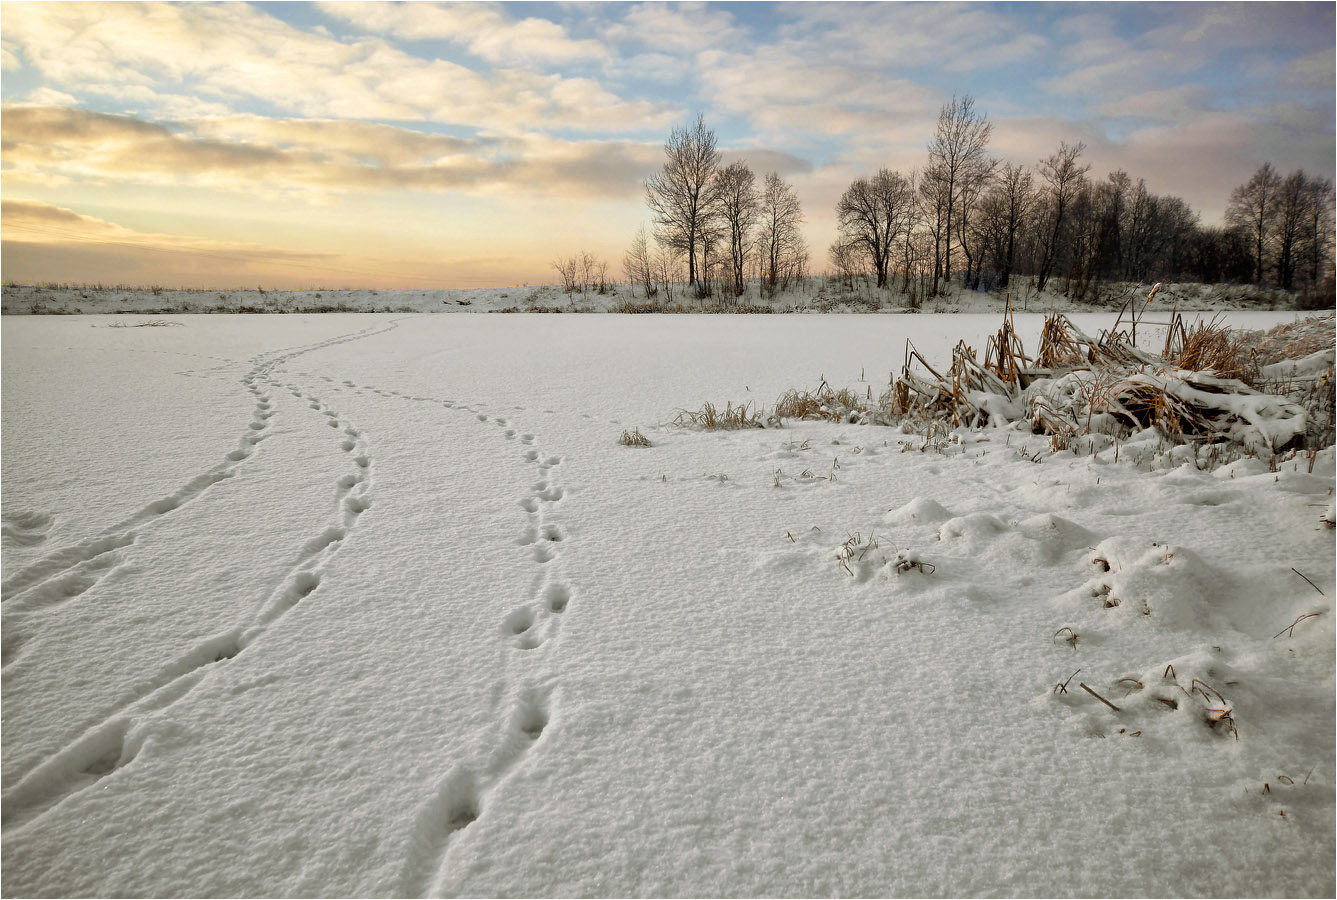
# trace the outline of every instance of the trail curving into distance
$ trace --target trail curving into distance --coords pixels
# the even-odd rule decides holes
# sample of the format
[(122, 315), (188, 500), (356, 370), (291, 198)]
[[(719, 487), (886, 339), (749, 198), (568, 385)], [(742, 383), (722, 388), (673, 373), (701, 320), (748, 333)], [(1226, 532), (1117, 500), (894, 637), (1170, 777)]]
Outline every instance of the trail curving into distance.
[(271, 394), (282, 386), (306, 400), (314, 412), (312, 427), (331, 426), (334, 451), (348, 457), (351, 470), (336, 481), (336, 508), (327, 523), (306, 543), (276, 587), (264, 598), (251, 619), (198, 642), (136, 685), (136, 690), (103, 719), (60, 750), (19, 775), (0, 800), (0, 825), (6, 830), (22, 827), (72, 796), (93, 787), (133, 760), (139, 748), (134, 741), (134, 726), (145, 716), (168, 708), (200, 683), (210, 668), (237, 657), (288, 612), (317, 591), (327, 569), (364, 513), (371, 509), (374, 463), (365, 433), (313, 394), (303, 393), (294, 385), (279, 384), (274, 371), (281, 363), (325, 347), (378, 335), (398, 326), (394, 320), (383, 327), (370, 328), (303, 347), (290, 348), (255, 357), (240, 383), (257, 399), (252, 416), (235, 449), (226, 453), (223, 461), (94, 538), (51, 553), (4, 582), (4, 666), (14, 661), (43, 609), (76, 598), (122, 564), (140, 529), (202, 495), (208, 488), (232, 476), (265, 439), (276, 412)]

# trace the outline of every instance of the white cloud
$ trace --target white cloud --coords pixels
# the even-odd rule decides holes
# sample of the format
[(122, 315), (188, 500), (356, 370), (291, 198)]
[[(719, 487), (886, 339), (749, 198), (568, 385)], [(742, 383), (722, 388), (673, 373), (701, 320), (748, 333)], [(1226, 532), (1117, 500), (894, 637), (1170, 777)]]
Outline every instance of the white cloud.
[(1183, 85), (1166, 89), (1149, 91), (1129, 96), (1119, 100), (1101, 105), (1099, 111), (1106, 116), (1142, 118), (1170, 122), (1183, 122), (1196, 116), (1203, 111), (1208, 92), (1202, 85)]
[(696, 2), (670, 3), (652, 2), (636, 4), (630, 7), (621, 21), (606, 26), (603, 32), (605, 39), (611, 42), (644, 46), (652, 51), (689, 55), (707, 48), (734, 46), (744, 43), (745, 34), (728, 11)]
[(370, 31), (408, 40), (444, 39), (462, 44), (472, 53), (493, 63), (520, 66), (531, 64), (557, 64), (608, 59), (610, 53), (600, 42), (588, 39), (572, 39), (562, 25), (540, 18), (511, 19), (503, 5), (488, 3), (323, 3), (319, 6), (326, 14)]
[[(205, 102), (234, 105), (258, 100), (294, 114), (347, 118), (446, 122), (502, 131), (554, 127), (616, 132), (665, 127), (681, 115), (672, 105), (650, 101), (625, 101), (585, 80), (513, 69), (499, 69), (486, 76), (446, 60), (417, 58), (376, 37), (337, 42), (325, 35), (299, 30), (243, 4), (11, 3), (5, 9), (6, 37), (54, 89), (91, 91), (136, 102), (182, 95), (186, 85)], [(163, 115), (181, 112), (178, 105), (160, 108)]]
[(69, 94), (43, 86), (34, 90), (28, 95), (27, 102), (33, 105), (71, 107), (79, 105), (77, 99)]

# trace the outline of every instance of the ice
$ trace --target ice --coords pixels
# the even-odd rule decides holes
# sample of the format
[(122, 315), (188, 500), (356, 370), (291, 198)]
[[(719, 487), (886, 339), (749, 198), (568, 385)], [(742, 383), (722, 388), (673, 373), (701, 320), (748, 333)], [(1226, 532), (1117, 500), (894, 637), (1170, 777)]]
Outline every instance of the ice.
[[(1209, 463), (1169, 452), (1152, 434), (1055, 453), (1043, 437), (998, 427), (936, 439), (877, 425), (792, 422), (780, 429), (707, 432), (667, 426), (677, 409), (746, 401), (768, 406), (788, 387), (882, 391), (909, 335), (931, 361), (997, 330), (997, 317), (330, 316), (180, 316), (181, 328), (108, 328), (118, 317), (6, 318), (3, 324), (3, 892), (7, 895), (507, 896), (512, 895), (1332, 895), (1334, 891), (1334, 571), (1334, 451)], [(647, 449), (617, 443), (634, 426), (652, 440)]]

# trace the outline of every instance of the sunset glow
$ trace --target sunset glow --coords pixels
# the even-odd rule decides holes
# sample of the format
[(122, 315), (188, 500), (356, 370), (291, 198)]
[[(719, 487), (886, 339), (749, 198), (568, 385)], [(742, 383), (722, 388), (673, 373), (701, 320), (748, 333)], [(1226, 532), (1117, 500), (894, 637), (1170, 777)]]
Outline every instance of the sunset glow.
[(1264, 162), (1329, 178), (1334, 174), (1334, 8), (1332, 4), (840, 4), (10, 3), (0, 6), (3, 47), (3, 271), (7, 281), (117, 283), (197, 287), (455, 288), (552, 282), (552, 258), (586, 248), (619, 265), (632, 233), (647, 219), (643, 183), (660, 165), (668, 131), (703, 113), (726, 156), (792, 181), (803, 203), (816, 271), (834, 234), (834, 202), (852, 178), (885, 166), (908, 172), (923, 163), (940, 106), (955, 93), (969, 93), (994, 124), (993, 155), (1030, 166), (1064, 141), (1085, 143), (1094, 178), (1121, 167), (1159, 193), (1181, 196), (1210, 224), (1219, 223), (1230, 192)]

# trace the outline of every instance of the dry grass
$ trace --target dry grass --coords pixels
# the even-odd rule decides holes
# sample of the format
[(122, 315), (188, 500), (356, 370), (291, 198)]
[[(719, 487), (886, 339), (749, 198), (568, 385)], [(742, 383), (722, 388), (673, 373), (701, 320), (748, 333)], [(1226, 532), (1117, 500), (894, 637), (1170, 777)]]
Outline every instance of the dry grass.
[(752, 403), (745, 403), (735, 406), (731, 403), (726, 403), (726, 409), (722, 411), (707, 401), (700, 410), (692, 411), (680, 409), (672, 424), (679, 427), (692, 427), (708, 430), (735, 430), (747, 428), (761, 428), (765, 427)]
[(790, 390), (781, 395), (775, 406), (774, 415), (782, 419), (821, 420), (835, 422), (857, 422), (869, 411), (865, 400), (849, 389), (833, 390), (824, 379), (814, 392)]
[(618, 443), (625, 446), (634, 447), (648, 447), (652, 446), (651, 441), (640, 432), (639, 427), (634, 427), (631, 431), (624, 430), (619, 438)]
[(1334, 316), (1330, 315), (1277, 325), (1265, 334), (1255, 332), (1242, 335), (1242, 340), (1252, 353), (1260, 366), (1289, 359), (1298, 359), (1332, 347), (1334, 343)]
[(1242, 336), (1218, 322), (1198, 322), (1191, 328), (1185, 328), (1182, 316), (1176, 315), (1169, 330), (1163, 357), (1179, 368), (1195, 371), (1209, 371), (1220, 377), (1238, 379), (1250, 384), (1256, 380), (1258, 368)]

